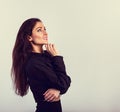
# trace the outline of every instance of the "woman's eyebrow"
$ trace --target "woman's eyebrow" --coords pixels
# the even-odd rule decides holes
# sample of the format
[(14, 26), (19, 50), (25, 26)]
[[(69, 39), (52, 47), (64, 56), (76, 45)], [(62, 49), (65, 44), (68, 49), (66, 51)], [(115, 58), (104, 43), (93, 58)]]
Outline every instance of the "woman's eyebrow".
[[(40, 28), (41, 29), (43, 28), (41, 27), (37, 27), (36, 30)], [(44, 29), (46, 29), (45, 26)]]
[(40, 28), (41, 29), (43, 27), (38, 27), (35, 29), (39, 29)]

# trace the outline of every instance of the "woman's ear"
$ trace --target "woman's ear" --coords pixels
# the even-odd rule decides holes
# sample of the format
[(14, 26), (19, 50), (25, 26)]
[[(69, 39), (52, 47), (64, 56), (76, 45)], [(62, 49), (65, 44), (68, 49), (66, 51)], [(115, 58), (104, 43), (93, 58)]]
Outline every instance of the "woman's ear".
[(31, 36), (28, 36), (28, 40), (31, 42), (33, 40)]

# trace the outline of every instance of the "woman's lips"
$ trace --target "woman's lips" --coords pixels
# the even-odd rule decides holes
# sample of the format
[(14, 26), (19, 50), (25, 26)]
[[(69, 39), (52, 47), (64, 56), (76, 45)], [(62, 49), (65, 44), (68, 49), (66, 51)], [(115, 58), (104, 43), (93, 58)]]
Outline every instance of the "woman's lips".
[(45, 40), (48, 40), (48, 38), (46, 37), (42, 38)]

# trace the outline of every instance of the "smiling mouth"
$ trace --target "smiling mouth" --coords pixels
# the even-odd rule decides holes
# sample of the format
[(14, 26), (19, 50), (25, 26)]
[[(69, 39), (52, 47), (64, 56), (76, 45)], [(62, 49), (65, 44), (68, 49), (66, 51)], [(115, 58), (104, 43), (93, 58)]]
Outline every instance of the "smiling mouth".
[(46, 37), (42, 38), (45, 40), (48, 40), (48, 38)]

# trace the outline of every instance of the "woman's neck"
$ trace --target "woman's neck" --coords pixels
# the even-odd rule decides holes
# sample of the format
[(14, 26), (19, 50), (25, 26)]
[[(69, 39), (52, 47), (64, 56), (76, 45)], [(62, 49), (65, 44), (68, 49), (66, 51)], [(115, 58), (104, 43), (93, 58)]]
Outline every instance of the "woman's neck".
[(33, 48), (32, 52), (41, 53), (43, 52), (43, 50), (42, 46), (33, 46)]

